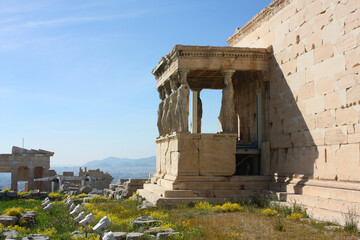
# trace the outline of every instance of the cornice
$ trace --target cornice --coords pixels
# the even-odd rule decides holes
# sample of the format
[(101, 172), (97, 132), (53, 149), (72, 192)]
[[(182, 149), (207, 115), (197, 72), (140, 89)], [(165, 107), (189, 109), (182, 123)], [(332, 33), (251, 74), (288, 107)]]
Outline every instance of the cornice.
[(166, 56), (162, 57), (158, 65), (154, 68), (152, 72), (156, 79), (160, 77), (171, 65), (174, 62), (179, 58), (207, 58), (211, 57), (220, 58), (233, 58), (256, 59), (265, 61), (269, 58), (269, 54), (268, 50), (259, 48), (248, 48), (228, 47), (198, 46), (175, 45), (173, 49)]
[(291, 0), (274, 0), (273, 2), (269, 4), (269, 5), (256, 15), (248, 22), (242, 27), (237, 29), (236, 30), (234, 34), (227, 39), (227, 44), (228, 42), (229, 46), (233, 46), (242, 39), (257, 28), (264, 22), (267, 21), (281, 10), (290, 3)]

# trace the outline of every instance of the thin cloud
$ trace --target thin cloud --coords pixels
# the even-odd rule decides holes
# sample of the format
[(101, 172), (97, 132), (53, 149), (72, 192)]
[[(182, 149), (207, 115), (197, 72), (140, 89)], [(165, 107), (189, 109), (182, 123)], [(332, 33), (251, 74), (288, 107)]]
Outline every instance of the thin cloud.
[(18, 31), (21, 29), (31, 28), (46, 27), (56, 27), (66, 25), (80, 24), (84, 23), (95, 22), (110, 21), (112, 20), (123, 19), (139, 17), (152, 12), (156, 11), (156, 9), (149, 9), (147, 10), (142, 10), (133, 12), (114, 15), (98, 16), (94, 16), (72, 17), (68, 17), (51, 19), (36, 21), (29, 21), (24, 23), (20, 23), (12, 25), (8, 25), (4, 28), (0, 28), (0, 32), (5, 31)]

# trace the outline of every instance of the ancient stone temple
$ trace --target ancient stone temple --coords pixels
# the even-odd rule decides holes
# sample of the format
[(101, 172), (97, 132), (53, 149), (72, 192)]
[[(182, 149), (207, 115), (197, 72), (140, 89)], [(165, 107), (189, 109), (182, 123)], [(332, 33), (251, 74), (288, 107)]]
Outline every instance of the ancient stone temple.
[[(150, 184), (145, 184), (140, 194), (155, 203), (169, 205), (203, 200), (218, 201), (229, 199), (245, 199), (269, 196), (271, 191), (283, 202), (295, 202), (304, 206), (312, 217), (343, 223), (349, 209), (358, 209), (354, 217), (360, 219), (360, 77), (360, 0), (275, 0), (246, 24), (229, 37), (227, 47), (195, 46), (175, 45), (171, 52), (161, 59), (153, 71), (160, 98), (158, 117), (159, 136), (156, 140), (157, 148), (157, 171)], [(201, 133), (202, 102), (200, 92), (205, 89), (218, 89), (223, 92), (219, 117), (221, 132), (214, 134)], [(190, 103), (192, 107), (192, 120), (188, 120)], [(192, 123), (191, 133), (188, 123)]]
[(34, 179), (37, 178), (47, 177), (49, 175), (50, 161), (50, 157), (54, 155), (54, 152), (45, 151), (41, 149), (37, 150), (32, 149), (30, 150), (13, 146), (11, 154), (0, 154), (0, 172), (11, 172), (11, 190), (16, 191), (18, 190), (18, 181), (27, 181), (26, 190), (33, 190), (37, 189), (41, 191), (49, 191), (49, 183), (41, 182), (35, 182)]

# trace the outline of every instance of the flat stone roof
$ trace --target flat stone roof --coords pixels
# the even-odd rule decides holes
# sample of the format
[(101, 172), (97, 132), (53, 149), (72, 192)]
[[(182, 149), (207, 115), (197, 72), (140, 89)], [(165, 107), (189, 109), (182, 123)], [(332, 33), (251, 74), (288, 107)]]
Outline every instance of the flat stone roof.
[(268, 50), (264, 48), (250, 48), (228, 47), (198, 46), (175, 45), (173, 49), (166, 56), (162, 57), (158, 65), (154, 68), (152, 72), (157, 81), (157, 88), (162, 85), (172, 76), (177, 77), (176, 73), (178, 69), (188, 69), (189, 71), (187, 78), (190, 88), (199, 88), (220, 89), (224, 88), (222, 70), (249, 71), (269, 71), (269, 59), (270, 55)]

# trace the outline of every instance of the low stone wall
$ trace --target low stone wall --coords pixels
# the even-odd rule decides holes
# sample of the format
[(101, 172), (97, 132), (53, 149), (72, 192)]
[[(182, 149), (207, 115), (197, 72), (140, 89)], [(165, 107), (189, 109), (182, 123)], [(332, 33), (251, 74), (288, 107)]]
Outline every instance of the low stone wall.
[(47, 192), (37, 192), (20, 195), (16, 192), (12, 191), (0, 191), (0, 201), (4, 201), (18, 199), (44, 199), (49, 196)]

